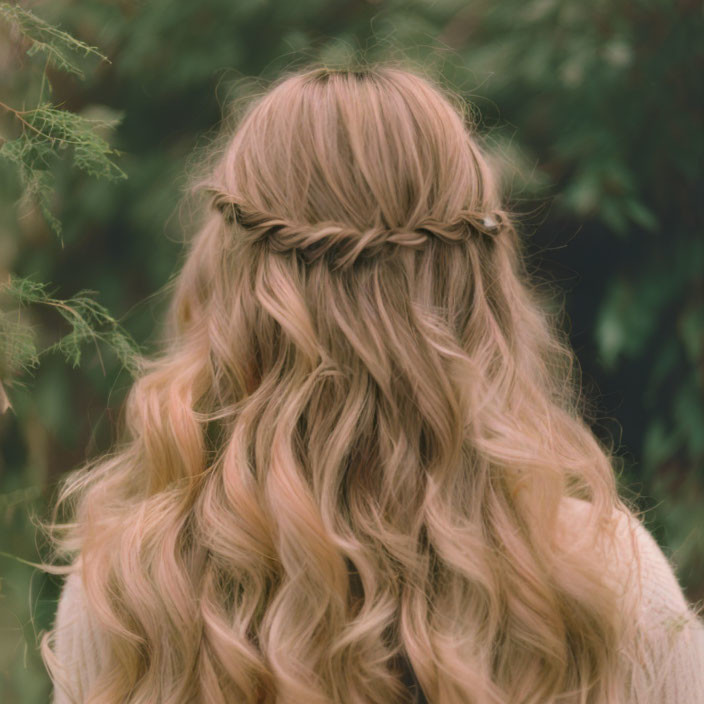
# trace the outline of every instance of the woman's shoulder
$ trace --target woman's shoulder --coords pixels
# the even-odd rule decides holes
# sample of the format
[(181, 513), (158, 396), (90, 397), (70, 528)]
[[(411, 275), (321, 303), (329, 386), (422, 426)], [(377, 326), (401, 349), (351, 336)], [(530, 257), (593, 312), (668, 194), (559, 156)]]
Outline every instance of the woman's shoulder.
[(82, 580), (79, 573), (70, 573), (65, 581), (58, 602), (54, 624), (54, 653), (64, 679), (64, 685), (55, 687), (54, 704), (62, 704), (73, 701), (83, 701), (87, 693), (89, 685), (95, 680), (99, 671), (103, 645), (93, 618), (87, 605)]
[[(613, 512), (611, 525), (614, 539), (610, 546), (615, 550), (613, 557), (605, 566), (605, 570), (612, 571), (615, 577), (622, 577), (626, 567), (637, 566), (644, 609), (651, 615), (678, 613), (691, 608), (685, 597), (676, 575), (676, 566), (673, 560), (667, 556), (650, 531), (638, 516), (626, 510), (617, 509)], [(560, 519), (572, 538), (584, 532), (594, 514), (592, 504), (584, 500), (572, 497), (565, 497), (560, 508)]]
[[(623, 594), (637, 600), (636, 618), (641, 648), (638, 664), (638, 673), (633, 680), (633, 701), (667, 704), (701, 704), (704, 699), (704, 622), (687, 599), (678, 580), (675, 563), (661, 548), (650, 531), (639, 517), (627, 511), (617, 510), (613, 517), (615, 554), (603, 564), (605, 572), (624, 583), (635, 574), (636, 578), (629, 583)], [(593, 515), (591, 503), (569, 497), (561, 507), (561, 517), (573, 536), (577, 536)]]

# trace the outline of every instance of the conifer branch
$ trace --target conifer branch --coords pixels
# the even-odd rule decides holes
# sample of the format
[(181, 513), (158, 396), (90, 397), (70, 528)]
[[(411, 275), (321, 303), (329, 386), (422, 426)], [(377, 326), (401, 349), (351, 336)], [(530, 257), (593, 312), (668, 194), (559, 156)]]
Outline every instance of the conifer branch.
[(28, 10), (5, 2), (0, 2), (0, 17), (15, 26), (20, 33), (29, 41), (30, 45), (26, 55), (33, 56), (39, 54), (44, 54), (51, 65), (60, 70), (74, 75), (81, 79), (85, 78), (83, 71), (75, 61), (75, 56), (94, 56), (103, 61), (110, 63), (109, 59), (96, 48), (77, 39), (68, 33), (38, 17)]
[(140, 352), (137, 344), (116, 319), (111, 316), (105, 307), (96, 301), (94, 291), (83, 290), (68, 299), (59, 299), (54, 297), (47, 284), (20, 277), (12, 277), (0, 287), (0, 291), (9, 294), (20, 307), (30, 304), (46, 305), (55, 309), (71, 328), (70, 332), (41, 351), (37, 351), (34, 332), (26, 323), (22, 323), (18, 312), (15, 321), (8, 312), (0, 315), (0, 372), (5, 376), (18, 369), (28, 371), (37, 366), (41, 355), (55, 351), (60, 352), (75, 369), (81, 362), (83, 345), (87, 343), (103, 343), (112, 349), (120, 363), (131, 375), (136, 376), (139, 369)]

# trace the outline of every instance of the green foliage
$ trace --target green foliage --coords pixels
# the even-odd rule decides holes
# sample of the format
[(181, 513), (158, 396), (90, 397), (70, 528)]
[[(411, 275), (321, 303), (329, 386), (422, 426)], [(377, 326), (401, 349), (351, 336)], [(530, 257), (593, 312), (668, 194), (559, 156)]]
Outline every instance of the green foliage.
[[(127, 174), (111, 159), (118, 154), (99, 133), (100, 129), (116, 127), (117, 120), (92, 120), (43, 102), (33, 109), (18, 110), (0, 102), (0, 106), (21, 124), (21, 133), (16, 139), (4, 141), (0, 147), (0, 156), (17, 168), (27, 196), (34, 196), (50, 227), (60, 236), (61, 224), (51, 211), (50, 202), (54, 184), (52, 161), (61, 159), (65, 150), (71, 149), (74, 166), (91, 176), (110, 180), (125, 179)], [(47, 285), (19, 277), (12, 279), (0, 289), (16, 299), (19, 304), (38, 303), (54, 307), (69, 324), (72, 330), (43, 352), (58, 350), (75, 368), (81, 362), (81, 346), (88, 341), (102, 341), (111, 346), (123, 366), (136, 373), (137, 345), (109, 314), (106, 308), (93, 299), (94, 292), (83, 290), (68, 300), (53, 298), (46, 292)], [(46, 54), (45, 72), (48, 65), (82, 78), (84, 74), (71, 58), (71, 54), (92, 55), (107, 60), (99, 51), (18, 6), (0, 3), (0, 17), (12, 23), (29, 42), (28, 55)], [(38, 365), (39, 359), (32, 329), (0, 311), (0, 379), (7, 381), (10, 373), (20, 369), (26, 371)], [(1, 402), (4, 410), (10, 405), (3, 386)], [(40, 99), (45, 80), (43, 72)]]
[(39, 91), (39, 104), (33, 109), (16, 109), (0, 101), (0, 108), (14, 117), (20, 124), (21, 134), (14, 140), (4, 139), (0, 149), (0, 156), (16, 167), (27, 197), (35, 198), (49, 226), (60, 236), (62, 223), (51, 211), (51, 201), (55, 185), (52, 170), (53, 162), (63, 157), (63, 150), (72, 149), (74, 165), (92, 176), (114, 180), (127, 177), (113, 159), (119, 152), (111, 147), (100, 134), (101, 129), (116, 127), (118, 121), (91, 120), (41, 100), (44, 88), (50, 85), (47, 80), (47, 70), (49, 66), (83, 79), (84, 74), (75, 57), (93, 56), (107, 62), (107, 57), (97, 50), (38, 17), (28, 10), (2, 2), (0, 6), (0, 17), (15, 27), (28, 43), (27, 56), (44, 55), (46, 59)]
[(50, 206), (54, 183), (54, 179), (51, 169), (53, 160), (62, 158), (64, 149), (72, 149), (74, 165), (92, 176), (114, 180), (126, 178), (126, 174), (111, 158), (119, 154), (99, 134), (96, 129), (116, 126), (118, 121), (91, 120), (65, 110), (55, 108), (49, 104), (43, 104), (34, 109), (22, 111), (4, 107), (18, 119), (22, 126), (22, 132), (18, 138), (6, 142), (0, 146), (0, 156), (16, 166), (27, 195), (36, 197), (43, 213), (53, 230), (60, 236), (61, 224), (51, 211)]
[(82, 349), (85, 344), (103, 342), (113, 350), (123, 367), (136, 377), (139, 367), (139, 346), (103, 306), (94, 299), (96, 292), (84, 290), (65, 300), (55, 298), (47, 290), (47, 284), (14, 277), (0, 289), (13, 297), (21, 306), (34, 303), (49, 306), (58, 312), (71, 328), (70, 332), (38, 353), (35, 346), (31, 330), (14, 321), (7, 321), (8, 315), (0, 321), (0, 330), (3, 334), (0, 343), (0, 352), (5, 360), (5, 368), (13, 369), (19, 367), (28, 369), (39, 364), (39, 354), (56, 351), (62, 354), (68, 363), (75, 367), (81, 363)]
[(9, 370), (21, 369), (27, 371), (38, 365), (39, 359), (35, 343), (35, 339), (32, 329), (26, 325), (13, 319), (9, 313), (3, 312), (0, 318), (0, 360), (2, 360), (2, 373), (0, 379), (7, 379)]
[(59, 70), (72, 74), (79, 78), (84, 78), (84, 72), (76, 61), (77, 56), (93, 56), (105, 61), (109, 59), (95, 47), (89, 46), (58, 27), (48, 23), (31, 12), (16, 5), (0, 2), (0, 17), (16, 26), (19, 31), (28, 41), (30, 45), (27, 51), (27, 56), (44, 55), (48, 63)]

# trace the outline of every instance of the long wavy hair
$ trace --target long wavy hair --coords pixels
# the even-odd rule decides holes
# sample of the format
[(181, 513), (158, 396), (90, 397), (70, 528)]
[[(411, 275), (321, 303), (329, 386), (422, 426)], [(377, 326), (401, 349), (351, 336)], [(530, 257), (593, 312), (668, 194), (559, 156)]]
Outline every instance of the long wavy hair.
[[(88, 700), (97, 704), (176, 702), (264, 704), (391, 704), (408, 701), (414, 680), (430, 704), (621, 703), (625, 698), (637, 641), (631, 594), (637, 572), (618, 559), (622, 518), (636, 511), (617, 489), (614, 450), (596, 437), (588, 425), (578, 366), (547, 288), (530, 279), (516, 217), (503, 208), (498, 177), (461, 100), (435, 81), (397, 65), (380, 64), (354, 69), (309, 68), (287, 74), (249, 104), (207, 176), (195, 185), (207, 204), (173, 289), (162, 349), (146, 358), (123, 406), (121, 436), (113, 450), (66, 475), (55, 507), (69, 506), (72, 520), (51, 525), (58, 571), (80, 574), (86, 604), (106, 649)], [(61, 680), (51, 630), (41, 643), (48, 669)]]

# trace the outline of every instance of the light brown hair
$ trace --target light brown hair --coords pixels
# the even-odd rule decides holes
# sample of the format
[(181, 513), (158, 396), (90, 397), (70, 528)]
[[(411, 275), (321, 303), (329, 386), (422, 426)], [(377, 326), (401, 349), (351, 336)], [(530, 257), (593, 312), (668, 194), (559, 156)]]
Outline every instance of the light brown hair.
[(620, 593), (631, 577), (605, 579), (619, 515), (631, 515), (616, 486), (612, 452), (595, 438), (585, 419), (576, 360), (540, 288), (530, 280), (514, 218), (503, 208), (497, 181), (460, 100), (425, 77), (395, 65), (375, 65), (352, 70), (310, 69), (284, 76), (249, 106), (210, 174), (196, 185), (209, 202), (175, 286), (164, 350), (145, 362), (125, 406), (126, 433), (116, 449), (68, 476), (59, 502), (75, 505), (75, 521), (54, 527), (59, 556), (69, 556), (85, 587), (86, 603), (109, 647), (89, 702), (191, 702), (390, 704), (409, 700), (400, 675), (407, 662), (431, 704), (622, 703), (629, 680), (624, 658), (635, 642), (629, 603)]

